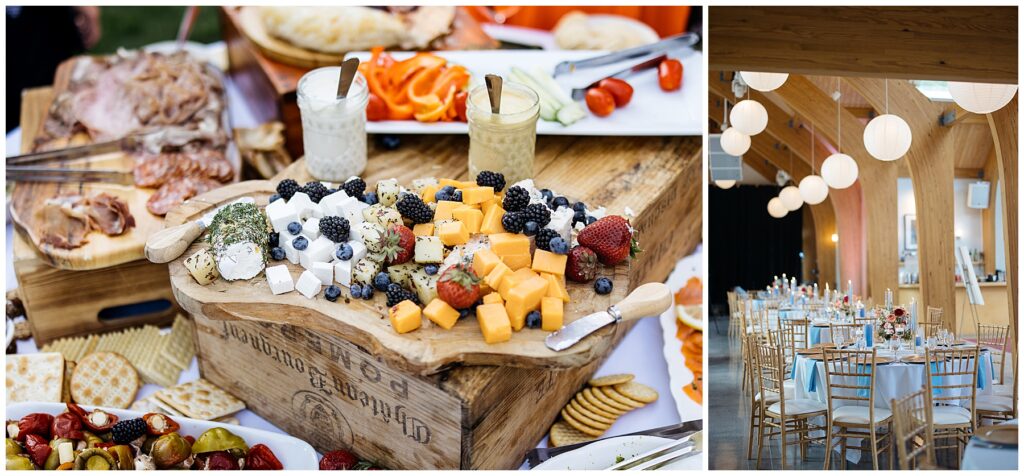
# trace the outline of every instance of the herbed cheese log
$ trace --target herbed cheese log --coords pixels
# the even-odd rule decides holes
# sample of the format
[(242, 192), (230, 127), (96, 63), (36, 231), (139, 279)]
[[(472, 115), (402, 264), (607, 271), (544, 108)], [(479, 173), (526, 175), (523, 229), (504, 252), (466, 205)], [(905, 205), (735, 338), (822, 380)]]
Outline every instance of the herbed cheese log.
[(269, 237), (267, 219), (263, 212), (256, 205), (249, 203), (236, 203), (227, 206), (217, 213), (209, 226), (208, 240), (220, 275), (227, 280), (252, 279), (264, 269), (267, 259)]

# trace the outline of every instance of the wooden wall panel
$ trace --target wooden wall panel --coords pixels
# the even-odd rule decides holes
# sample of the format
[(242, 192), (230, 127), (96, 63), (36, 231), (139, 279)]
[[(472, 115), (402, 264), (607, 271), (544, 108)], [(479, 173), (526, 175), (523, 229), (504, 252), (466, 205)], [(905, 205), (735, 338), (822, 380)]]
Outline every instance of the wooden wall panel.
[[(999, 184), (999, 166), (994, 145), (990, 151), (988, 159), (983, 170), (983, 178), (990, 183), (989, 200), (989, 206), (982, 210), (982, 229), (984, 260), (984, 273), (989, 274), (995, 273), (996, 267), (995, 257), (996, 253), (996, 232), (995, 228), (996, 214), (996, 209), (995, 205), (997, 200), (1002, 200), (1002, 196), (997, 194), (997, 188)], [(991, 132), (988, 140), (992, 142)]]
[(1016, 274), (1018, 269), (1018, 198), (1017, 194), (1018, 186), (1018, 109), (1019, 93), (1010, 103), (999, 110), (987, 115), (992, 133), (1003, 191), (1004, 237), (1007, 248), (1006, 258), (1007, 270), (1007, 287), (1009, 295), (1009, 321), (1014, 344), (1014, 352), (1017, 347), (1018, 331), (1017, 315), (1019, 278)]

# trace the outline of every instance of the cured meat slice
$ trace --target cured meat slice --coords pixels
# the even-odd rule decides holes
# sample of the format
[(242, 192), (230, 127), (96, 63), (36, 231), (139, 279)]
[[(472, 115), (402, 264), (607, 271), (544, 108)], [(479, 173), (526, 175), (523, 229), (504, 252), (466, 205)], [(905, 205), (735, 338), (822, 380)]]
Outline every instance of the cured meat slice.
[(105, 193), (101, 193), (88, 199), (87, 212), (93, 227), (108, 235), (113, 236), (119, 235), (135, 226), (135, 219), (130, 213), (127, 204), (116, 197)]
[(143, 153), (137, 156), (133, 172), (136, 185), (142, 187), (160, 187), (166, 183), (186, 177), (208, 178), (223, 182), (229, 182), (234, 176), (234, 169), (221, 151), (206, 149), (201, 149), (195, 152), (180, 152), (155, 154)]
[(162, 216), (178, 205), (192, 197), (223, 185), (218, 181), (213, 179), (198, 177), (186, 177), (182, 179), (168, 182), (161, 186), (150, 198), (147, 202), (147, 209), (155, 215)]
[(62, 195), (45, 201), (42, 207), (37, 210), (36, 225), (41, 237), (40, 243), (63, 249), (73, 249), (88, 243), (86, 236), (91, 229), (88, 216), (84, 209), (85, 203), (84, 198), (78, 195)]

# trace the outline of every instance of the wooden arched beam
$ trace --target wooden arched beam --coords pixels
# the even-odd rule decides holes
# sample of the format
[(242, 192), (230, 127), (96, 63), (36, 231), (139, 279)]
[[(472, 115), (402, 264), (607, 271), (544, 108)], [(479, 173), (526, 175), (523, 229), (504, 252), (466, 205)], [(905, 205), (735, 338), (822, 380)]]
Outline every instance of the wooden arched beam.
[(1007, 247), (1006, 260), (1006, 278), (1009, 297), (1009, 321), (1013, 342), (1013, 352), (1016, 357), (1017, 340), (1018, 336), (1017, 315), (1018, 291), (1017, 286), (1019, 279), (1016, 275), (1018, 263), (1018, 202), (1017, 198), (1018, 176), (1018, 108), (1019, 92), (1010, 103), (999, 110), (987, 115), (988, 122), (992, 133), (995, 152), (999, 170), (999, 179), (1001, 183), (1004, 238)]
[[(954, 195), (955, 141), (950, 129), (941, 126), (938, 120), (943, 111), (942, 107), (919, 92), (913, 84), (904, 80), (888, 80), (888, 111), (904, 119), (912, 131), (912, 144), (905, 157), (895, 162), (906, 161), (911, 175), (915, 197), (918, 234), (918, 257), (922, 306), (932, 306), (944, 309), (943, 321), (951, 329), (958, 329), (955, 301), (955, 265)], [(849, 85), (882, 114), (886, 112), (886, 80), (870, 78), (843, 78), (844, 82)]]

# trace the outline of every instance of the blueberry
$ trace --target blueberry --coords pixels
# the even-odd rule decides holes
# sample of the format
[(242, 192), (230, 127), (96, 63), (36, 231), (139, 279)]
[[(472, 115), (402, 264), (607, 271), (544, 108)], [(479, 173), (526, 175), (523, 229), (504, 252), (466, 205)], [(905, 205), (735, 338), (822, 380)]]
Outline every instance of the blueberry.
[(595, 281), (594, 286), (595, 292), (600, 295), (609, 294), (612, 290), (612, 282), (606, 277), (600, 277)]
[(586, 210), (585, 204), (582, 202), (576, 202), (572, 205), (572, 209), (577, 212)]
[(384, 272), (380, 272), (374, 277), (373, 284), (378, 291), (385, 292), (388, 290), (388, 287), (391, 282), (388, 273)]
[(585, 212), (581, 211), (578, 212), (575, 212), (573, 216), (573, 224), (574, 226), (577, 222), (586, 224), (586, 217), (587, 219)]
[(280, 247), (276, 247), (276, 246), (271, 249), (271, 257), (275, 260), (281, 260), (285, 259), (286, 255), (285, 251)]
[(459, 314), (459, 319), (461, 319), (472, 316), (473, 314), (473, 309), (471, 308), (467, 308), (459, 310), (460, 316)]
[(270, 196), (269, 201), (268, 203), (272, 203), (277, 200), (281, 198), (280, 194), (274, 194)]
[(362, 198), (362, 202), (368, 205), (378, 204), (378, 198), (376, 192), (366, 192)]
[(280, 242), (280, 237), (279, 233), (275, 232), (271, 232), (268, 236), (268, 245), (271, 247), (275, 247), (279, 246)]
[(306, 237), (302, 236), (299, 236), (293, 240), (293, 247), (297, 250), (305, 250), (308, 246), (308, 241)]
[(559, 196), (552, 199), (552, 208), (556, 210), (561, 207), (569, 207), (570, 205), (569, 200), (563, 196)]
[(298, 235), (301, 231), (302, 229), (302, 225), (298, 222), (292, 222), (287, 225), (287, 230), (290, 234), (294, 235)]
[(341, 291), (339, 287), (335, 285), (331, 285), (326, 288), (324, 295), (328, 301), (335, 302), (340, 295)]
[(439, 269), (438, 265), (434, 264), (429, 264), (424, 267), (424, 271), (429, 275), (436, 275), (439, 270)]
[(541, 325), (541, 313), (535, 310), (528, 313), (526, 317), (525, 323), (528, 328), (539, 328)]
[(463, 199), (462, 191), (461, 190), (457, 190), (453, 193), (452, 197), (452, 201), (456, 201), (461, 202)]
[(567, 242), (561, 237), (555, 237), (550, 240), (550, 244), (549, 246), (552, 253), (565, 255), (569, 252), (569, 246)]
[(446, 186), (438, 190), (435, 194), (435, 201), (451, 201), (455, 190), (454, 186)]
[(597, 221), (597, 218), (593, 216), (587, 216), (586, 223), (586, 225), (588, 225)]
[(542, 196), (546, 202), (550, 203), (551, 201), (554, 197), (553, 192), (549, 189), (544, 188), (546, 189), (541, 189), (540, 192)]
[(382, 148), (389, 151), (395, 150), (401, 145), (401, 141), (399, 137), (394, 135), (378, 135), (376, 139), (377, 144)]
[(340, 260), (344, 261), (348, 261), (352, 259), (354, 252), (351, 245), (347, 243), (342, 243), (336, 251), (336, 257)]
[(350, 290), (352, 298), (356, 299), (360, 299), (362, 295), (362, 288), (359, 284), (355, 283), (354, 283), (350, 285)]
[(363, 299), (367, 300), (372, 299), (374, 292), (374, 290), (372, 286), (366, 285), (367, 286), (363, 286), (360, 294), (362, 298)]
[(527, 221), (524, 225), (524, 229), (523, 233), (528, 236), (532, 236), (536, 235), (540, 228), (537, 222), (533, 221)]

